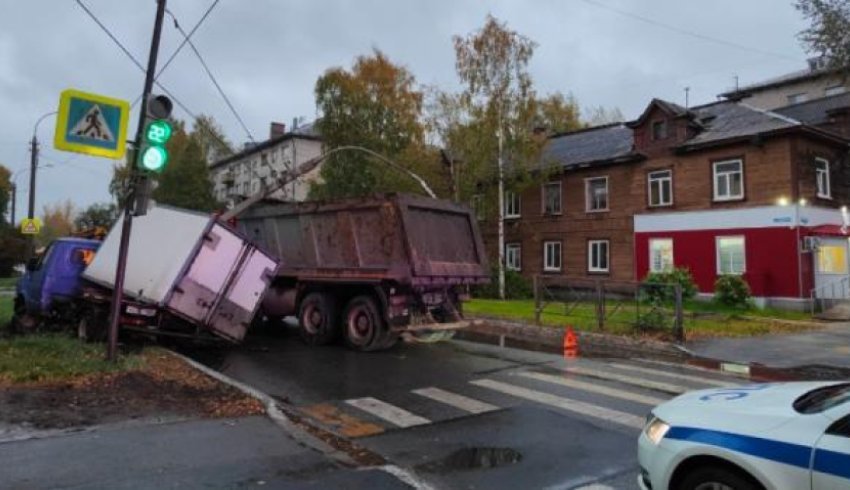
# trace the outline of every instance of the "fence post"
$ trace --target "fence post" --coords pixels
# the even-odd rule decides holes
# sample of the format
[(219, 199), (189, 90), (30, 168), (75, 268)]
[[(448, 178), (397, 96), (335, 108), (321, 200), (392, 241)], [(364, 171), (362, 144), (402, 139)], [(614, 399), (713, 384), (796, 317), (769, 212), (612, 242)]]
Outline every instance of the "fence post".
[(683, 314), (683, 307), (682, 288), (681, 284), (675, 284), (675, 327), (677, 339), (681, 342), (685, 341)]
[(605, 310), (604, 300), (605, 301), (603, 288), (603, 284), (601, 280), (596, 280), (596, 304), (597, 322), (598, 330), (604, 330)]
[(535, 309), (535, 321), (536, 325), (541, 325), (541, 303), (540, 292), (539, 275), (533, 275), (533, 289)]

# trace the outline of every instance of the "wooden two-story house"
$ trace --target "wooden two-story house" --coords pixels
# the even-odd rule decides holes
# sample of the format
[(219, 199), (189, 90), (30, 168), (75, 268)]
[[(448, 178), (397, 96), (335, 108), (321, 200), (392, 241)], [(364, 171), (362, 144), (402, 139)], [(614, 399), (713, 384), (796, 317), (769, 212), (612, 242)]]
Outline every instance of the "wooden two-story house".
[(557, 166), (551, 178), (516, 192), (505, 192), (506, 231), (505, 265), (526, 275), (547, 274), (576, 278), (598, 278), (627, 281), (641, 280), (650, 272), (679, 267), (689, 267), (702, 293), (711, 294), (716, 278), (722, 274), (741, 274), (749, 283), (755, 297), (763, 303), (802, 307), (814, 288), (849, 276), (846, 204), (850, 204), (850, 168), (847, 133), (834, 129), (835, 119), (824, 118), (827, 109), (835, 111), (835, 100), (828, 107), (807, 109), (809, 123), (778, 111), (769, 112), (733, 101), (724, 101), (688, 109), (656, 98), (636, 121), (591, 128), (550, 137), (544, 148), (540, 164)]

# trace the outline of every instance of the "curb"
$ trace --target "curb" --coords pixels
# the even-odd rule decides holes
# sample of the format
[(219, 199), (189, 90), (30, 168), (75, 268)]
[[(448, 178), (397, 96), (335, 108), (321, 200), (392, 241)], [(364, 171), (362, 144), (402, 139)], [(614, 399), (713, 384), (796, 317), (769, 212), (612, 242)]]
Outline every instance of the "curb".
[(333, 447), (299, 427), (279, 408), (276, 401), (269, 395), (246, 384), (236, 380), (220, 372), (201, 364), (194, 360), (174, 351), (166, 350), (172, 355), (187, 363), (195, 369), (258, 400), (263, 404), (270, 419), (282, 428), (297, 441), (332, 458), (350, 466), (356, 466), (356, 462), (345, 453)]
[[(197, 370), (258, 400), (264, 404), (268, 416), (298, 442), (327, 456), (347, 466), (356, 467), (360, 466), (354, 459), (345, 452), (334, 447), (300, 427), (278, 406), (276, 401), (269, 395), (251, 386), (241, 382), (174, 351), (166, 350), (172, 355), (180, 359)], [(436, 490), (431, 486), (423, 481), (410, 471), (404, 468), (390, 464), (384, 464), (362, 468), (366, 469), (374, 469), (388, 473), (403, 483), (417, 490)]]

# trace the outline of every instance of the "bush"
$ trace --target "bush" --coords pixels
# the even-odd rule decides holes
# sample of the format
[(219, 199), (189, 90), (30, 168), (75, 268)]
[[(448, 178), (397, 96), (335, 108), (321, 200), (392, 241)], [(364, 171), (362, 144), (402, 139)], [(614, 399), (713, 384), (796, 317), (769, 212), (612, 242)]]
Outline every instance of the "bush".
[(715, 301), (723, 305), (738, 308), (747, 308), (751, 307), (751, 291), (748, 284), (741, 276), (735, 275), (722, 275), (715, 281)]
[[(505, 299), (529, 299), (533, 298), (533, 288), (531, 282), (516, 271), (505, 270)], [(498, 267), (494, 265), (491, 269), (490, 284), (475, 287), (472, 292), (474, 297), (499, 299), (498, 288)]]
[(643, 290), (644, 299), (654, 303), (658, 303), (671, 302), (675, 300), (675, 293), (673, 287), (666, 287), (666, 285), (677, 284), (681, 286), (683, 301), (691, 299), (697, 294), (698, 290), (690, 271), (686, 268), (676, 268), (667, 272), (653, 272), (647, 275), (643, 282), (644, 287)]

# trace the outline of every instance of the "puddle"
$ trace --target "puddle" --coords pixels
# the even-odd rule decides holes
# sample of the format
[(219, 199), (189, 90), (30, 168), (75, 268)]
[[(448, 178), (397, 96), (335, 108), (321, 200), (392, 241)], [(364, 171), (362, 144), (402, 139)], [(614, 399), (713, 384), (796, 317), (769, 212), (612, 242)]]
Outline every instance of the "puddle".
[(518, 463), (522, 459), (522, 455), (517, 451), (511, 448), (485, 447), (461, 448), (442, 459), (420, 466), (419, 469), (430, 472), (437, 472), (459, 470), (489, 469)]

